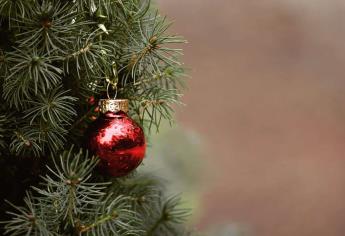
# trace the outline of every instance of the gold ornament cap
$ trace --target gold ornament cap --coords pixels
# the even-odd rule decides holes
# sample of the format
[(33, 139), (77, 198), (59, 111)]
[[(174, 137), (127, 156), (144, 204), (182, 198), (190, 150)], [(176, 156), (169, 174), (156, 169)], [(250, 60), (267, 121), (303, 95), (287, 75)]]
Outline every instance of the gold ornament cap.
[(129, 111), (129, 100), (127, 99), (100, 99), (99, 102), (100, 111), (103, 113), (110, 112), (108, 111), (116, 113), (117, 112), (122, 111), (126, 113)]

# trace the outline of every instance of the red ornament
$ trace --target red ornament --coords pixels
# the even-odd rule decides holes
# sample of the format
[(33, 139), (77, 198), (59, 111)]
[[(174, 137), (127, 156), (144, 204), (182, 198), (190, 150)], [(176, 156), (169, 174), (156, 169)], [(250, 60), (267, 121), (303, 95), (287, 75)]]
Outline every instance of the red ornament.
[(94, 121), (98, 118), (96, 116), (92, 116), (91, 115), (90, 120)]
[(95, 98), (96, 97), (92, 96), (88, 98), (87, 101), (90, 105), (96, 104), (95, 103)]
[(125, 113), (128, 111), (128, 100), (122, 100), (118, 99), (114, 100), (109, 99), (105, 100), (101, 100), (100, 105), (101, 115), (96, 121), (91, 124), (86, 133), (87, 137), (87, 146), (90, 151), (101, 159), (100, 167), (108, 174), (115, 177), (125, 176), (138, 167), (144, 158), (146, 149), (145, 136), (142, 128)]
[(94, 108), (94, 112), (98, 113), (100, 110), (99, 106), (98, 106)]

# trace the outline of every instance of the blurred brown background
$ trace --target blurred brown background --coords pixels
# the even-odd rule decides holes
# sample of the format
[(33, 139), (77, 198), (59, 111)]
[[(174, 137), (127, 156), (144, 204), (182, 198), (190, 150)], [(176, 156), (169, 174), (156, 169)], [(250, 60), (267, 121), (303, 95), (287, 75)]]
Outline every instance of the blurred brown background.
[(158, 0), (160, 7), (176, 23), (171, 31), (184, 35), (190, 43), (185, 46), (184, 62), (191, 70), (191, 79), (183, 100), (188, 106), (179, 109), (178, 118), (182, 125), (198, 132), (204, 141), (202, 160), (208, 164), (201, 176), (205, 189), (201, 206), (202, 216), (198, 224), (201, 229), (211, 225), (232, 222), (247, 224), (257, 236), (343, 236), (345, 231), (345, 2), (341, 0), (211, 0)]

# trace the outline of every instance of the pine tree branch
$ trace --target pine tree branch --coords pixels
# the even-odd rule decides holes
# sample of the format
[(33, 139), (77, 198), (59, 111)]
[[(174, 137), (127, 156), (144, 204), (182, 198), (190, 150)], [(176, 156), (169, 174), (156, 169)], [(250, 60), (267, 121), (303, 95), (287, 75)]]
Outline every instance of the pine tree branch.
[(86, 118), (90, 117), (91, 114), (95, 113), (95, 109), (89, 109), (85, 114), (74, 123), (71, 126), (69, 130), (71, 131), (72, 130), (77, 127), (78, 127), (78, 125), (82, 123), (82, 122), (86, 120)]
[(160, 205), (159, 209), (157, 213), (157, 217), (154, 221), (152, 225), (147, 231), (147, 232), (146, 236), (164, 235), (168, 235), (168, 233), (173, 233), (172, 229), (173, 230), (178, 228), (177, 226), (183, 222), (189, 214), (189, 210), (187, 209), (182, 209), (178, 207), (180, 200), (179, 198), (175, 196), (168, 199)]
[(89, 225), (79, 225), (77, 229), (79, 233), (84, 233), (89, 231), (96, 227), (109, 221), (111, 221), (115, 219), (119, 216), (116, 211), (115, 211), (108, 215), (106, 215), (101, 217), (93, 223)]
[(152, 227), (147, 231), (146, 236), (154, 236), (154, 233), (158, 228), (164, 221), (163, 217), (159, 217), (161, 218), (158, 218)]
[(67, 59), (78, 57), (78, 56), (87, 52), (90, 51), (93, 44), (90, 42), (88, 43), (83, 47), (79, 50), (65, 57), (65, 59), (69, 60)]
[[(180, 79), (184, 75), (179, 57), (182, 50), (174, 48), (176, 43), (186, 42), (180, 37), (166, 33), (171, 24), (156, 11), (149, 0), (98, 0), (52, 1), (0, 0), (1, 33), (6, 34), (3, 41), (10, 41), (11, 46), (5, 42), (0, 50), (1, 86), (5, 107), (15, 110), (16, 118), (9, 126), (0, 115), (0, 145), (9, 155), (46, 157), (48, 153), (59, 154), (63, 149), (71, 146), (71, 140), (79, 130), (75, 128), (95, 111), (81, 105), (76, 107), (77, 99), (86, 96), (99, 97), (106, 89), (107, 83), (116, 80), (119, 85), (119, 95), (124, 98), (130, 98), (132, 108), (129, 114), (135, 119), (139, 119), (142, 125), (150, 130), (152, 126), (159, 127), (162, 119), (172, 120), (172, 104), (178, 104), (180, 96)], [(110, 188), (107, 178), (94, 170), (98, 160), (81, 151), (75, 152), (72, 147), (56, 158), (49, 158), (53, 162), (47, 166), (48, 172), (42, 179), (42, 185), (32, 187), (35, 193), (23, 207), (15, 207), (15, 211), (11, 213), (12, 218), (6, 225), (7, 233), (13, 236), (24, 234), (46, 236), (85, 234), (87, 236), (129, 235), (134, 236), (177, 235), (179, 226), (186, 217), (187, 211), (178, 207), (178, 202), (176, 198), (164, 200), (162, 187), (156, 179), (142, 179), (133, 177), (114, 181)], [(80, 146), (81, 140), (72, 140)]]
[(3, 63), (1, 64), (5, 63), (5, 58), (4, 53), (2, 49), (0, 49), (0, 63)]

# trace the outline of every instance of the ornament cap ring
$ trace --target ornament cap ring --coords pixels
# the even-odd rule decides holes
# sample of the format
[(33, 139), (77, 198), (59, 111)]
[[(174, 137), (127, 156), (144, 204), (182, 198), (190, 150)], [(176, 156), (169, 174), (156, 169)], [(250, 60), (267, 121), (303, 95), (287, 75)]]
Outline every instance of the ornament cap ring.
[(100, 111), (103, 113), (110, 112), (108, 111), (116, 113), (120, 111), (127, 113), (128, 113), (129, 109), (129, 103), (128, 99), (100, 99), (99, 102)]

